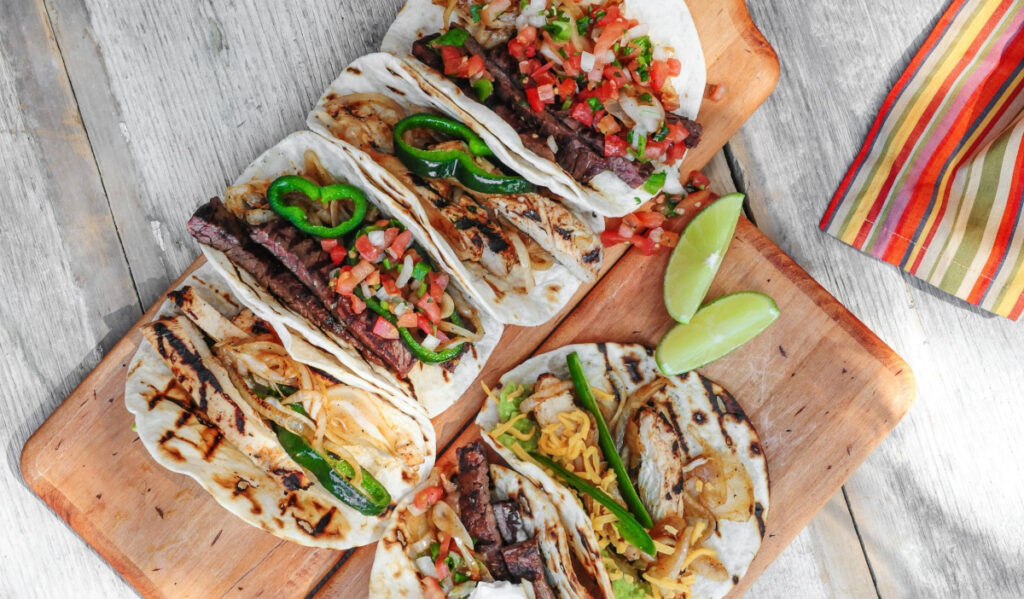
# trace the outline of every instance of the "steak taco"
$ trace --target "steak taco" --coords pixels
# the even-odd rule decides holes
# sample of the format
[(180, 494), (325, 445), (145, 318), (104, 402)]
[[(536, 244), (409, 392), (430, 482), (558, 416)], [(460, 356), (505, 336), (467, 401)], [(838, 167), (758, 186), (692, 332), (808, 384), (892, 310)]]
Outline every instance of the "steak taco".
[[(371, 574), (369, 596), (376, 599), (397, 598), (455, 599), (492, 597), (534, 599), (593, 597), (574, 569), (575, 554), (553, 501), (538, 487), (516, 472), (491, 462), (485, 445), (478, 441), (458, 448), (456, 469), (436, 469), (427, 484), (397, 507), (391, 523), (379, 542)], [(581, 558), (593, 564), (596, 555), (582, 553)]]
[(743, 575), (760, 547), (768, 504), (769, 482), (767, 466), (756, 431), (734, 399), (720, 386), (694, 372), (670, 378), (660, 373), (649, 348), (626, 344), (585, 344), (568, 346), (532, 358), (503, 376), (476, 420), (488, 442), (516, 469), (551, 495), (565, 523), (588, 519), (591, 527), (573, 528), (576, 544), (601, 556), (597, 578), (607, 597), (657, 597), (718, 598), (727, 594)]
[(276, 330), (288, 350), (297, 337), (333, 355), (341, 364), (385, 393), (413, 396), (433, 417), (457, 399), (479, 372), (500, 337), (503, 326), (494, 320), (452, 275), (417, 219), (400, 202), (395, 202), (369, 184), (347, 154), (322, 136), (307, 132), (293, 134), (258, 158), (227, 191), (223, 202), (215, 198), (198, 209), (188, 223), (189, 232), (202, 244), (204, 254), (229, 284), (234, 295)]
[(253, 526), (260, 527), (283, 539), (309, 546), (341, 549), (370, 543), (382, 534), (395, 503), (426, 478), (435, 461), (435, 435), (424, 408), (410, 398), (380, 393), (343, 367), (334, 358), (295, 335), (288, 351), (273, 328), (242, 306), (209, 263), (192, 274), (181, 287), (171, 292), (155, 320), (141, 327), (144, 338), (129, 366), (125, 392), (125, 405), (135, 416), (136, 433), (155, 460), (170, 470), (191, 476), (225, 508)]
[(348, 149), (370, 179), (419, 220), (453, 274), (502, 322), (530, 326), (544, 323), (564, 307), (582, 281), (593, 281), (601, 265), (603, 251), (599, 236), (604, 220), (545, 187), (551, 177), (541, 176), (503, 148), (498, 141), (436, 89), (417, 77), (410, 65), (387, 54), (371, 54), (355, 61), (334, 81), (307, 120), (312, 129), (337, 140)]
[(421, 76), (464, 109), (540, 173), (550, 177), (549, 187), (580, 201), (604, 216), (623, 216), (660, 191), (681, 193), (679, 164), (687, 149), (698, 144), (702, 129), (695, 121), (705, 87), (706, 67), (697, 31), (684, 3), (667, 4), (648, 0), (600, 0), (592, 3), (569, 0), (409, 0), (383, 40), (382, 50), (411, 59)]

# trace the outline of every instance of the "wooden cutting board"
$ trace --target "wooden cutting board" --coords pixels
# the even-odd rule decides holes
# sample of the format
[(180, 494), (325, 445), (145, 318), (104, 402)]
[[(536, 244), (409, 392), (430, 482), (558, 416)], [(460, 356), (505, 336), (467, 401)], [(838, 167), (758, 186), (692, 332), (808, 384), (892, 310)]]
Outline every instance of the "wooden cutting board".
[[(165, 471), (150, 458), (131, 429), (132, 419), (122, 404), (126, 365), (140, 343), (139, 325), (153, 317), (154, 306), (25, 444), (20, 467), (29, 486), (146, 597), (303, 596), (363, 597), (374, 547), (345, 552), (310, 549), (281, 541), (230, 516), (189, 478)], [(741, 226), (712, 293), (754, 288), (775, 296), (782, 311), (781, 319), (758, 340), (706, 370), (746, 405), (762, 435), (772, 474), (773, 506), (768, 519), (768, 538), (744, 586), (784, 547), (896, 423), (913, 397), (913, 381), (904, 363), (746, 221)], [(604, 277), (573, 313), (570, 308), (542, 328), (506, 328), (501, 347), (479, 378), (489, 383), (543, 345), (548, 349), (574, 340), (644, 341), (652, 344), (670, 323), (661, 304), (659, 289), (664, 260), (645, 258), (615, 250), (608, 252)], [(702, 167), (772, 91), (780, 73), (775, 55), (748, 17), (742, 0), (690, 3), (701, 36), (709, 70), (709, 82), (726, 86), (725, 98), (701, 109), (706, 138), (687, 158), (684, 170)], [(475, 384), (457, 405), (435, 420), (440, 447), (447, 447), (460, 432), (466, 437), (477, 434), (470, 423), (484, 397)], [(573, 304), (591, 290), (582, 288)]]

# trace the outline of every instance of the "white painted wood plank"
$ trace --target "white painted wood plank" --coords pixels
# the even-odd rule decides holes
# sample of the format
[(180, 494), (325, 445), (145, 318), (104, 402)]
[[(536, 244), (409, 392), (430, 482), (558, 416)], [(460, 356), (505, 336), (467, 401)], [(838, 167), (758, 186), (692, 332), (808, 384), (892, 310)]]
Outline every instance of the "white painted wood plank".
[(0, 438), (6, 465), (0, 472), (0, 530), (0, 597), (129, 596), (129, 589), (103, 561), (27, 489), (20, 477), (18, 461), (23, 443), (141, 313), (92, 156), (41, 2), (5, 2), (0, 9), (0, 189), (0, 309), (0, 406), (3, 414)]
[[(1024, 595), (1024, 575), (1021, 570), (1024, 524), (1024, 492), (1019, 465), (1024, 453), (1018, 441), (1024, 407), (1018, 399), (1024, 382), (1024, 345), (1020, 341), (1020, 325), (986, 315), (817, 231), (817, 221), (862, 141), (881, 101), (946, 4), (943, 0), (859, 2), (841, 5), (761, 0), (750, 2), (754, 17), (782, 57), (783, 78), (777, 91), (732, 143), (759, 225), (813, 275), (911, 363), (918, 381), (919, 400), (894, 433), (845, 486), (882, 597), (1019, 597)], [(790, 581), (791, 596), (802, 596), (800, 580)]]

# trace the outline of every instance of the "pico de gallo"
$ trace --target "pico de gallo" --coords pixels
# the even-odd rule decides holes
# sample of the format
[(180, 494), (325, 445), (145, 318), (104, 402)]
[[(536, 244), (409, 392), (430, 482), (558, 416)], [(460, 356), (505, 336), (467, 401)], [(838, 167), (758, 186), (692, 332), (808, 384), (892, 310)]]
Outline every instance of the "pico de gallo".
[(330, 283), (332, 289), (349, 302), (353, 312), (360, 315), (368, 309), (378, 316), (371, 332), (384, 339), (401, 339), (419, 360), (430, 363), (444, 362), (459, 356), (465, 342), (472, 342), (479, 337), (478, 333), (467, 329), (449, 288), (450, 276), (438, 271), (414, 242), (412, 233), (395, 219), (379, 219), (344, 237), (320, 239), (321, 246), (337, 267), (331, 274)]
[(678, 206), (685, 199), (689, 205), (697, 207), (709, 203), (719, 197), (708, 188), (710, 182), (706, 175), (698, 171), (692, 171), (689, 176), (685, 188), (685, 194), (659, 194), (649, 206), (620, 218), (606, 219), (606, 229), (601, 234), (602, 244), (606, 247), (627, 243), (633, 245), (644, 255), (648, 256), (656, 254), (663, 250), (674, 248), (679, 239), (678, 226), (674, 226), (682, 216)]
[[(670, 47), (655, 44), (648, 35), (648, 25), (625, 16), (621, 0), (586, 3), (569, 0), (474, 0), (455, 3), (434, 0), (440, 4), (454, 5), (463, 10), (468, 3), (470, 17), (461, 16), (466, 30), (454, 25), (429, 43), (441, 56), (445, 76), (469, 81), (479, 100), (486, 101), (496, 91), (494, 66), (505, 63), (492, 50), (502, 44), (518, 67), (514, 75), (525, 93), (525, 102), (534, 113), (549, 112), (576, 122), (571, 127), (594, 131), (592, 147), (606, 158), (620, 157), (639, 163), (674, 165), (699, 139), (699, 125), (672, 113), (681, 104), (671, 79), (680, 74), (683, 66)], [(665, 172), (654, 172), (641, 181), (646, 191), (656, 194), (665, 183)], [(485, 56), (466, 43), (472, 38), (489, 50)]]

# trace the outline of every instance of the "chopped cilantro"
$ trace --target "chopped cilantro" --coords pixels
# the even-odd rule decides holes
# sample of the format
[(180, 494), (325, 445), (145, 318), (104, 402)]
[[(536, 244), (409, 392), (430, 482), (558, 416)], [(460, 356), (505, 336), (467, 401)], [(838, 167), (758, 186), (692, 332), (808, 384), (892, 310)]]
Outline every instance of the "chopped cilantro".
[(604, 108), (603, 104), (595, 97), (591, 97), (587, 99), (587, 104), (591, 107), (592, 111), (596, 112)]
[(639, 206), (640, 205), (642, 204), (642, 201), (640, 197), (634, 197), (635, 204)]
[(668, 135), (669, 131), (666, 123), (663, 123), (661, 127), (657, 132), (652, 135), (652, 139), (659, 142), (664, 140)]
[(585, 36), (588, 30), (589, 26), (591, 22), (591, 17), (585, 16), (580, 18), (576, 21), (576, 25), (577, 31), (580, 36)]
[(642, 102), (647, 103), (651, 103), (653, 102), (653, 98), (652, 94), (645, 92), (639, 96), (639, 100)]
[[(645, 161), (644, 154), (646, 148), (647, 140), (646, 136), (637, 136), (633, 135), (631, 141), (630, 139), (631, 146), (629, 151), (634, 155), (634, 157), (641, 161)], [(632, 136), (632, 131), (630, 133)]]
[(563, 103), (561, 107), (562, 110), (567, 110), (571, 107), (572, 103), (572, 99), (566, 99)]
[(559, 55), (564, 59), (562, 60), (566, 60), (568, 59), (568, 55), (563, 47), (559, 47), (557, 51)]
[(444, 46), (451, 46), (462, 47), (467, 39), (468, 37), (468, 32), (460, 28), (453, 27), (447, 32), (430, 42), (429, 45), (433, 48)]
[(603, 9), (600, 9), (594, 16), (594, 20), (599, 20), (606, 16), (607, 12)]
[(493, 92), (493, 84), (489, 79), (482, 78), (472, 83), (472, 87), (476, 94), (478, 100), (483, 101), (487, 100)]
[(657, 193), (661, 190), (665, 183), (667, 176), (666, 171), (661, 171), (653, 174), (648, 178), (643, 187), (644, 190), (652, 195)]
[(475, 4), (470, 7), (470, 12), (474, 23), (479, 23), (481, 19), (481, 11), (482, 5)]
[(563, 43), (567, 41), (571, 38), (571, 21), (566, 17), (560, 17), (555, 20), (549, 22), (543, 26), (543, 30), (549, 33), (554, 41), (558, 43)]
[(519, 4), (519, 9), (520, 11), (524, 9), (529, 5), (530, 1), (531, 0), (521, 0)]

